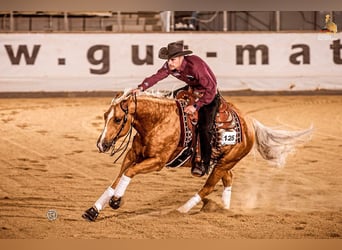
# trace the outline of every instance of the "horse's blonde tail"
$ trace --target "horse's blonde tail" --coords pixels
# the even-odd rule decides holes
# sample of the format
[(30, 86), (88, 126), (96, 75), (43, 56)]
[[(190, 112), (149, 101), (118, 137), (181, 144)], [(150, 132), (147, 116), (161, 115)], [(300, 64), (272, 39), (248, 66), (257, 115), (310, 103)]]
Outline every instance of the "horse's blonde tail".
[(313, 131), (313, 126), (307, 129), (303, 130), (296, 131), (276, 130), (265, 126), (258, 121), (253, 118), (253, 124), (255, 131), (256, 139), (256, 143), (257, 149), (263, 158), (269, 161), (274, 165), (280, 167), (285, 166), (286, 158), (290, 153), (294, 151), (296, 144), (301, 144), (306, 142), (311, 139), (312, 129)]

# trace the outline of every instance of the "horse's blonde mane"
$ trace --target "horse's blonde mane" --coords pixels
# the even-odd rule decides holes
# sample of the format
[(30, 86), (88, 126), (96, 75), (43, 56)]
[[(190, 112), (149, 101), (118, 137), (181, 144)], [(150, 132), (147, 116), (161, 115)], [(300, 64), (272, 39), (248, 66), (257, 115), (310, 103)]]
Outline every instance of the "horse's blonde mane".
[(140, 92), (138, 98), (141, 100), (146, 100), (150, 101), (154, 103), (165, 104), (170, 104), (170, 103), (174, 104), (174, 99), (172, 95), (171, 96), (167, 95), (166, 96), (164, 92), (154, 91), (147, 91), (143, 92)]
[[(144, 99), (148, 99), (156, 101), (164, 102), (167, 101), (172, 100), (174, 99), (173, 94), (173, 93), (169, 91), (149, 90), (148, 91), (140, 92), (137, 95), (137, 97)], [(132, 91), (132, 88), (126, 88), (121, 96), (116, 98), (114, 97), (112, 100), (111, 104), (114, 105), (118, 104), (123, 101), (128, 99), (131, 95)]]
[(148, 91), (141, 92), (140, 91), (139, 96), (147, 96), (163, 99), (167, 98), (168, 99), (174, 99), (171, 91), (167, 91), (153, 90), (146, 90)]
[(114, 97), (112, 100), (111, 104), (114, 105), (118, 104), (124, 100), (128, 99), (128, 98), (130, 95), (132, 91), (132, 88), (126, 88), (121, 96), (117, 98)]

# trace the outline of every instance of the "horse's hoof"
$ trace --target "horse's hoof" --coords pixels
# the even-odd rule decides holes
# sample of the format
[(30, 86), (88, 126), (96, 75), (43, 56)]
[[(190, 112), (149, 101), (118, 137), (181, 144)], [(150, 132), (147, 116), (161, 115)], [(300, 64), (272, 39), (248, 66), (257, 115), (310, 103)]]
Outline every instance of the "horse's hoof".
[(92, 207), (87, 210), (85, 212), (82, 216), (82, 218), (83, 218), (89, 221), (93, 221), (91, 222), (95, 221), (99, 214), (99, 213), (96, 208)]
[(109, 204), (111, 208), (116, 210), (116, 209), (120, 208), (121, 200), (121, 196), (119, 199), (115, 200), (114, 201), (114, 196), (109, 200)]

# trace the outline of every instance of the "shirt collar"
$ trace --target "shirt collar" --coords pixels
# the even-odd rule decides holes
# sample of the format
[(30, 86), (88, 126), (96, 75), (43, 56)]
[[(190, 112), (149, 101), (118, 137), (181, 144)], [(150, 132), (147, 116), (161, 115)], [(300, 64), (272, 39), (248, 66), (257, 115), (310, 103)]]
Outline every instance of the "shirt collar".
[(180, 68), (179, 72), (185, 71), (184, 70), (187, 64), (186, 56), (184, 56), (183, 61)]

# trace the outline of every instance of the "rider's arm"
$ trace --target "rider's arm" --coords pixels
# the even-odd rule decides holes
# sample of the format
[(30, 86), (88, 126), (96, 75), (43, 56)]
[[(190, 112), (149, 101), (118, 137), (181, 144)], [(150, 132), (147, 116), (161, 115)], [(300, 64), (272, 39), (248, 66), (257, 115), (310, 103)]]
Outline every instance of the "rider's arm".
[(157, 83), (158, 82), (165, 78), (170, 74), (167, 63), (165, 63), (157, 72), (151, 76), (144, 79), (141, 84), (138, 85), (138, 88), (142, 91), (143, 91), (151, 87)]

